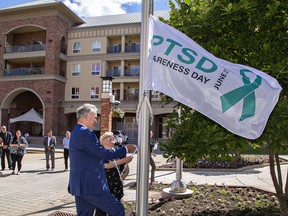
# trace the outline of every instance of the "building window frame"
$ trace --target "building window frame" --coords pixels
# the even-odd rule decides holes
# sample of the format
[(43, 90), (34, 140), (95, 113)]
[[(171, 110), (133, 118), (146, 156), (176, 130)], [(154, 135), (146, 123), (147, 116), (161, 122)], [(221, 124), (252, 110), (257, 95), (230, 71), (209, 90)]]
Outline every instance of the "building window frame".
[(71, 72), (72, 76), (80, 76), (81, 68), (80, 64), (78, 62), (77, 64), (73, 64), (72, 67), (72, 71)]
[(92, 45), (92, 52), (96, 53), (101, 52), (101, 42), (98, 40), (97, 40), (93, 42)]
[(80, 88), (78, 87), (72, 87), (71, 96), (72, 99), (79, 99), (80, 97)]
[(81, 43), (77, 41), (77, 43), (76, 41), (73, 45), (73, 53), (80, 53), (81, 51)]
[(99, 99), (100, 97), (100, 87), (98, 86), (92, 86), (90, 89), (90, 95), (91, 99)]
[(95, 76), (99, 76), (100, 74), (100, 69), (101, 71), (100, 64), (101, 63), (92, 63), (91, 66), (91, 75)]

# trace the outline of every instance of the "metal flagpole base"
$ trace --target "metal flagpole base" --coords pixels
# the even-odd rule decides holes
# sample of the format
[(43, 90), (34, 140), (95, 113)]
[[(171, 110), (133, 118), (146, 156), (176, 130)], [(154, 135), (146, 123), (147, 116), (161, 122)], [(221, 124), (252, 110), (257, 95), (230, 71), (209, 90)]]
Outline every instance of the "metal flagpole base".
[(171, 197), (179, 199), (183, 198), (187, 198), (192, 196), (192, 192), (189, 188), (188, 190), (185, 182), (178, 180), (174, 180), (171, 185), (171, 188), (164, 188), (162, 191), (162, 198), (171, 198)]
[(191, 197), (193, 192), (189, 189), (185, 189), (187, 190), (184, 192), (175, 192), (171, 190), (173, 189), (169, 188), (164, 188), (162, 191), (162, 198), (166, 199), (171, 198), (182, 199)]
[(178, 180), (174, 180), (171, 185), (171, 191), (177, 193), (184, 193), (187, 189), (186, 183), (182, 181)]

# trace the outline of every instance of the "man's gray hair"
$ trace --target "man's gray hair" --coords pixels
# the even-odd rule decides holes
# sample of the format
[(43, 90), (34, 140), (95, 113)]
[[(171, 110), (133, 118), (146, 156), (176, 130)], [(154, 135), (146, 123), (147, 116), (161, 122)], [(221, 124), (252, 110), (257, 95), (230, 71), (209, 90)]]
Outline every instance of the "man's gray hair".
[(97, 112), (98, 110), (96, 106), (92, 104), (86, 103), (84, 104), (78, 108), (77, 107), (76, 114), (76, 118), (78, 119), (90, 113), (91, 112), (95, 112), (97, 116)]

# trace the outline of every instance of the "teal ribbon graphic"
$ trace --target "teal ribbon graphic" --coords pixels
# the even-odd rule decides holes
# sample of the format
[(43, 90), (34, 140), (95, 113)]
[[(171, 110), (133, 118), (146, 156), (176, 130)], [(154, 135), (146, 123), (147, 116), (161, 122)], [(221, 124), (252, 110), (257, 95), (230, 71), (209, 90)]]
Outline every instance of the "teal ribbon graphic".
[(220, 97), (222, 106), (222, 110), (223, 114), (225, 112), (241, 100), (243, 99), (243, 103), (242, 114), (239, 120), (240, 121), (242, 121), (246, 119), (255, 115), (256, 103), (256, 98), (255, 93), (254, 91), (260, 86), (262, 82), (262, 78), (256, 74), (256, 78), (253, 83), (251, 83), (250, 78), (246, 76), (245, 72), (246, 73), (252, 72), (247, 69), (242, 69), (244, 70), (240, 70), (240, 75), (242, 76), (242, 80), (244, 84), (244, 85), (225, 94)]

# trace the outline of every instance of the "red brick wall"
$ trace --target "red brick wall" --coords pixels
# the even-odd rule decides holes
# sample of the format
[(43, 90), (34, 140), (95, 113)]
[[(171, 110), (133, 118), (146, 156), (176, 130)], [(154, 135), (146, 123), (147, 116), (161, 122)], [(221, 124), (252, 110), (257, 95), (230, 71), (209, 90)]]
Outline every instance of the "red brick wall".
[(14, 34), (13, 37), (13, 44), (14, 46), (21, 45), (28, 45), (32, 44), (32, 41), (41, 41), (43, 44), (46, 43), (46, 32), (44, 31), (40, 31), (42, 32), (32, 32), (26, 33)]
[[(60, 74), (60, 53), (61, 40), (64, 35), (67, 39), (68, 29), (68, 24), (58, 16), (50, 16), (48, 17), (40, 17), (2, 22), (0, 21), (0, 46), (0, 71), (0, 100), (1, 104), (5, 103), (4, 99), (8, 96), (9, 100), (13, 101), (17, 95), (11, 94), (14, 90), (26, 88), (28, 91), (35, 92), (40, 101), (43, 101), (44, 125), (44, 136), (47, 130), (52, 129), (54, 135), (64, 135), (67, 128), (67, 118), (64, 114), (64, 109), (58, 106), (60, 100), (64, 101), (65, 83), (59, 81), (55, 79), (44, 79), (47, 75)], [(43, 31), (30, 33), (20, 34), (15, 35), (14, 41), (16, 45), (23, 43), (26, 44), (31, 44), (31, 39), (42, 40), (46, 46), (45, 69), (45, 74), (42, 75), (43, 79), (18, 81), (6, 81), (1, 78), (4, 74), (4, 69), (5, 69), (3, 57), (5, 43), (4, 45), (5, 32), (6, 34), (13, 30), (25, 26), (37, 26), (44, 29)], [(2, 117), (1, 121), (3, 125), (8, 123), (8, 110), (2, 110)], [(24, 78), (33, 78), (33, 75), (28, 75)], [(61, 68), (64, 68), (63, 64)]]
[(101, 112), (100, 127), (100, 131), (101, 135), (106, 132), (109, 131), (111, 131), (112, 121), (112, 115), (111, 111), (110, 98), (103, 98), (102, 96), (101, 103)]

